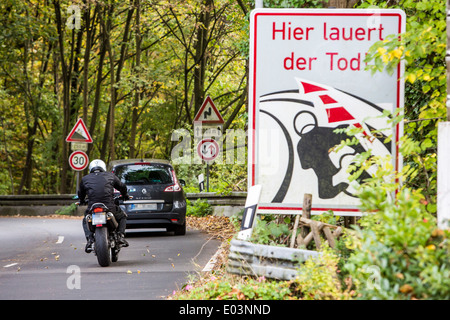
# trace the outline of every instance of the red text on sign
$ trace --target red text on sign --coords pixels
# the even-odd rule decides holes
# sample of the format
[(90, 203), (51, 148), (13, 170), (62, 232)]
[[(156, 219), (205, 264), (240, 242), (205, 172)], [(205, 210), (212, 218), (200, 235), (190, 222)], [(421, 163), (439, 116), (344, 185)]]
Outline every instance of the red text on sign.
[(285, 23), (287, 22), (284, 22), (280, 25), (277, 26), (275, 21), (273, 24), (272, 40), (275, 40), (276, 36), (280, 36), (282, 40), (309, 40), (311, 31), (314, 30), (314, 27), (309, 27), (303, 28), (299, 27), (293, 28), (291, 26), (291, 22)]
[(329, 52), (325, 53), (330, 57), (330, 71), (332, 71), (336, 68), (342, 71), (349, 69), (353, 71), (357, 71), (361, 70), (361, 56), (360, 52), (356, 57), (350, 59), (343, 57), (338, 57), (338, 53), (336, 52)]
[(302, 57), (299, 57), (295, 59), (293, 51), (290, 56), (289, 56), (284, 59), (284, 68), (287, 70), (292, 70), (296, 69), (301, 70), (311, 70), (312, 68), (313, 61), (317, 60), (317, 57), (310, 57), (306, 58)]
[(370, 41), (380, 41), (384, 40), (382, 35), (384, 28), (382, 24), (379, 25), (378, 28), (363, 28), (361, 27), (357, 28), (339, 27), (341, 28), (333, 27), (328, 28), (326, 21), (323, 26), (323, 40), (339, 40), (350, 41), (354, 40), (363, 41), (365, 40)]

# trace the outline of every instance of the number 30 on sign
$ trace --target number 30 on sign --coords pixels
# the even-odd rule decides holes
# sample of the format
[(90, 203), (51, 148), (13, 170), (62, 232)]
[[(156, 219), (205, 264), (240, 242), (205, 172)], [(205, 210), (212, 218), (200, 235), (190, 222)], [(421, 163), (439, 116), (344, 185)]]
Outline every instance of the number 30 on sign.
[(75, 151), (70, 155), (69, 159), (69, 163), (72, 169), (76, 171), (80, 171), (84, 170), (87, 166), (89, 161), (86, 153), (82, 151)]

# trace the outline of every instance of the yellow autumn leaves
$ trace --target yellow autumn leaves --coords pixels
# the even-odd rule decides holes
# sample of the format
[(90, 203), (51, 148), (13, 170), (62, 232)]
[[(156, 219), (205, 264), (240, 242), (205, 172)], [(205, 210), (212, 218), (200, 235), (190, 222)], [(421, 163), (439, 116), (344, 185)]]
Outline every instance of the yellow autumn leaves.
[(392, 61), (395, 59), (393, 58), (399, 59), (399, 60), (404, 56), (408, 57), (410, 56), (410, 52), (409, 50), (405, 51), (404, 45), (399, 47), (391, 51), (389, 51), (385, 48), (380, 46), (377, 50), (382, 59), (383, 63), (387, 64)]

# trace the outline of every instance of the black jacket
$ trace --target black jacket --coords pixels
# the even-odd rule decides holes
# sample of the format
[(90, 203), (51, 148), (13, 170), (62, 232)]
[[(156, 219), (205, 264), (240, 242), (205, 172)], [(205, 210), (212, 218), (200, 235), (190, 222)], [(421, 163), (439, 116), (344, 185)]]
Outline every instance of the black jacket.
[(78, 194), (79, 200), (83, 203), (87, 195), (88, 199), (88, 211), (93, 204), (99, 202), (104, 204), (114, 213), (118, 213), (114, 201), (114, 188), (118, 190), (122, 195), (123, 197), (127, 197), (127, 188), (125, 184), (121, 182), (117, 176), (111, 172), (93, 172), (83, 177), (80, 184)]

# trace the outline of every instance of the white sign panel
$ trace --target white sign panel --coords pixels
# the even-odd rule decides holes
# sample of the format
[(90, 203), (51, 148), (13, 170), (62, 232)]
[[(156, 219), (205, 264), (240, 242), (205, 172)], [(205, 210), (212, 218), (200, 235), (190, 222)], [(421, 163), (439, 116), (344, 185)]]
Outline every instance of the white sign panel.
[[(299, 212), (304, 193), (313, 194), (312, 213), (319, 214), (330, 209), (341, 215), (360, 215), (358, 198), (354, 194), (354, 185), (348, 181), (347, 167), (357, 155), (370, 149), (376, 155), (392, 155), (394, 168), (398, 169), (401, 162), (396, 143), (402, 132), (401, 124), (392, 129), (388, 123), (389, 118), (383, 115), (384, 110), (395, 111), (403, 108), (403, 64), (391, 75), (384, 72), (373, 75), (365, 69), (364, 59), (371, 45), (385, 39), (389, 35), (398, 35), (405, 31), (405, 13), (400, 10), (314, 9), (257, 9), (252, 12), (250, 35), (249, 138), (248, 185), (262, 185), (259, 211)], [(342, 149), (338, 152), (330, 152), (331, 148), (349, 137), (344, 133), (336, 134), (334, 130), (351, 126), (359, 128), (363, 131), (358, 137), (361, 144)], [(365, 179), (374, 171), (370, 169), (362, 173), (360, 179)], [(386, 143), (384, 138), (391, 135), (393, 140)], [(373, 130), (382, 130), (380, 134), (373, 134)]]

